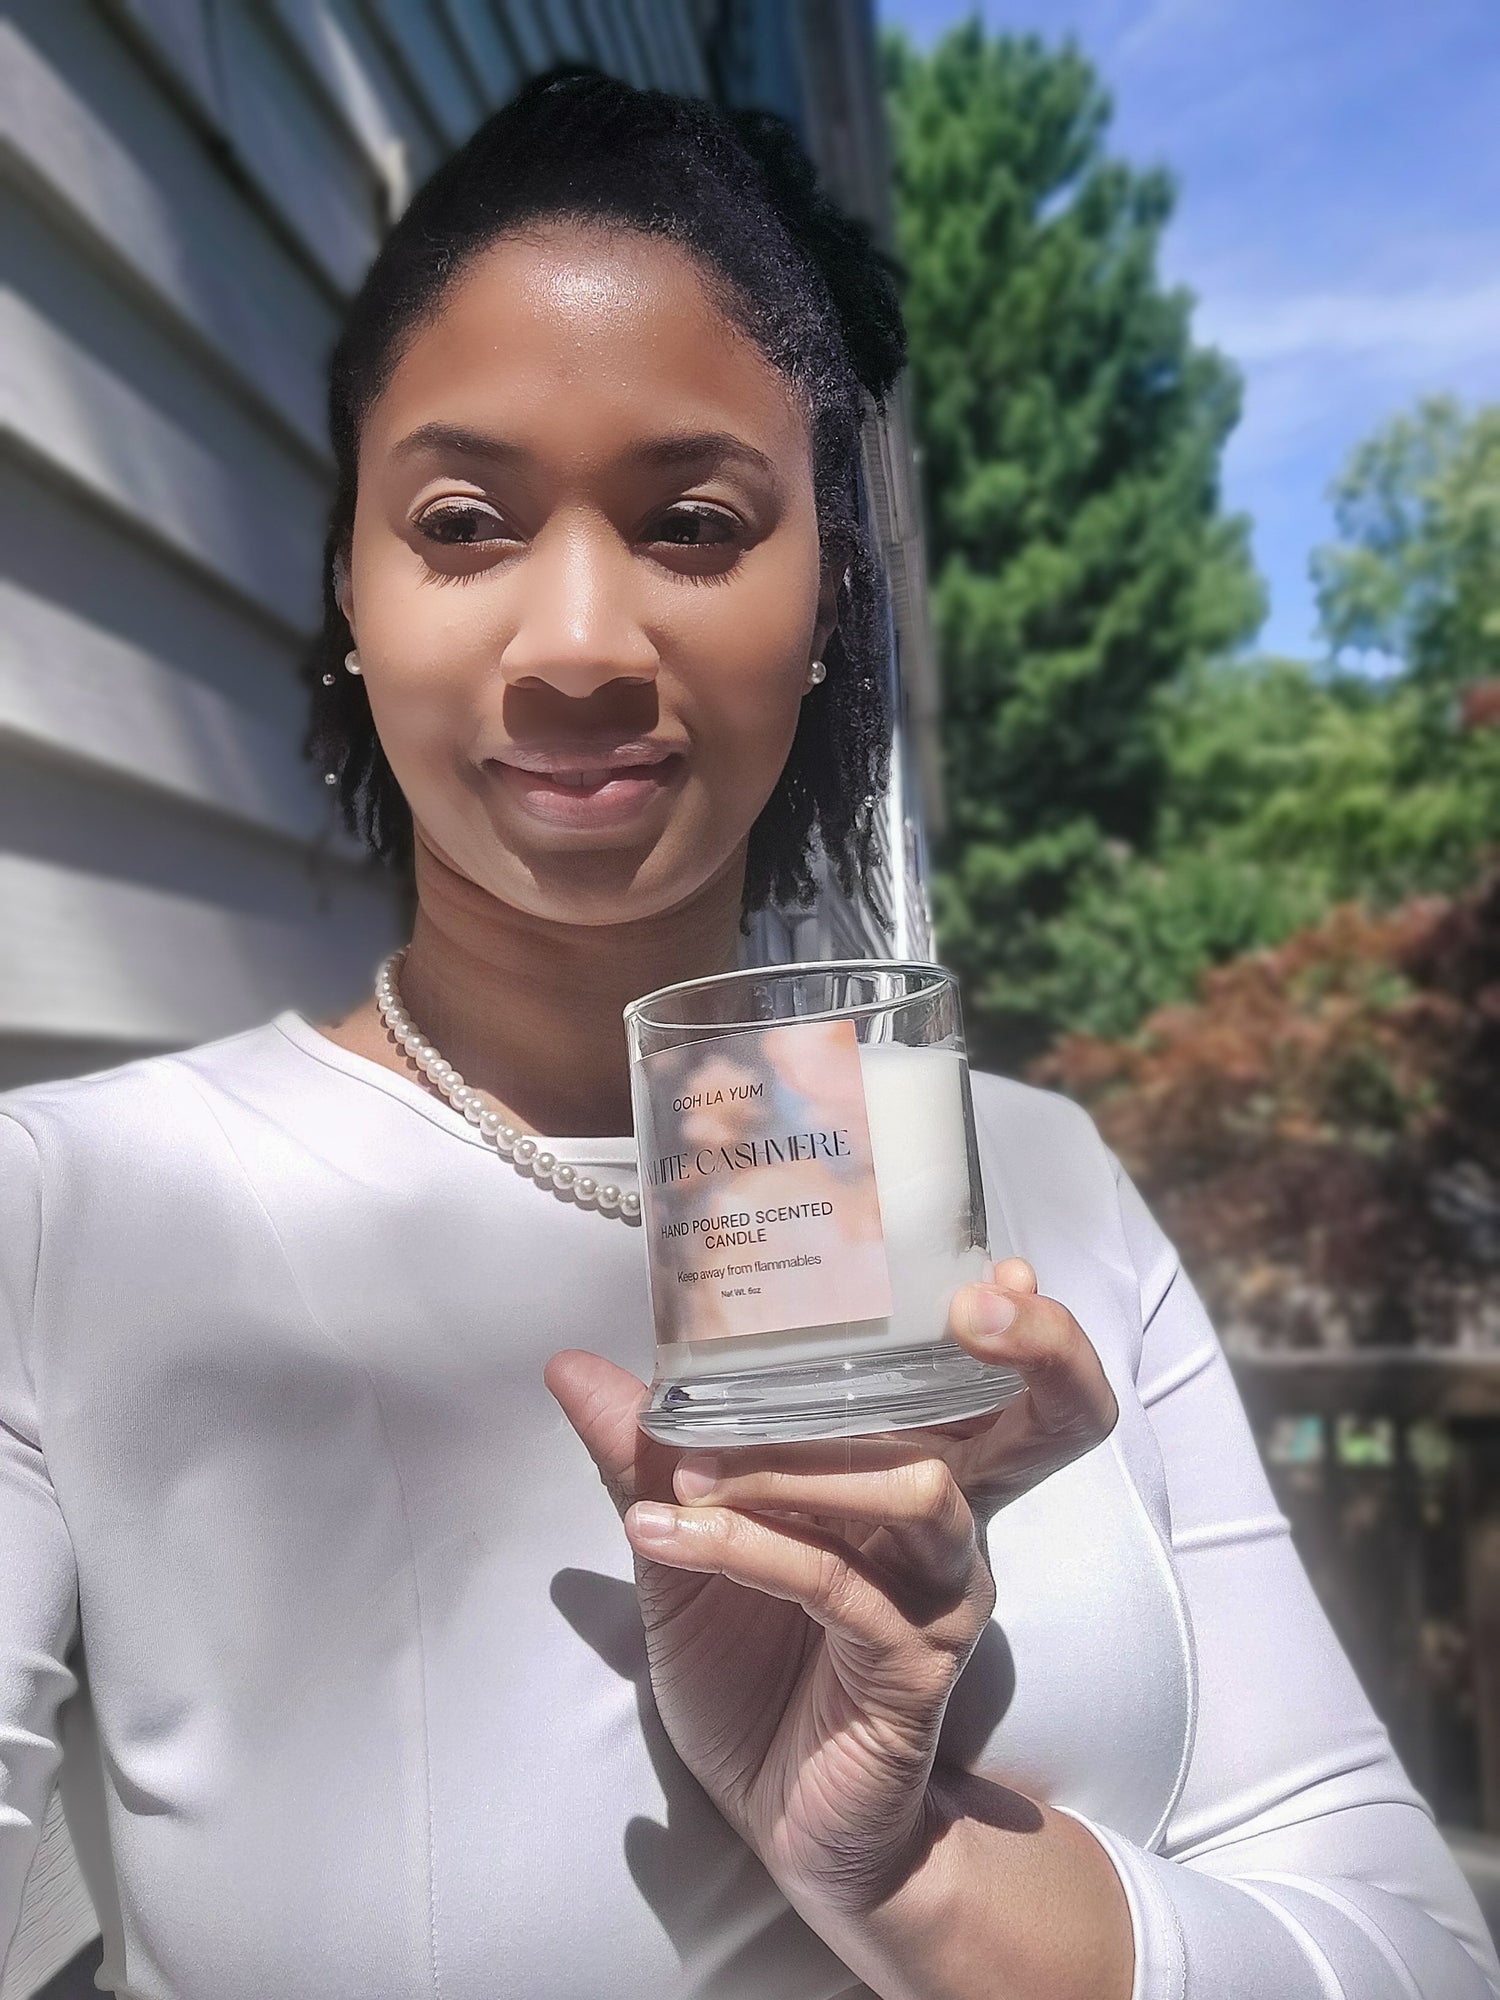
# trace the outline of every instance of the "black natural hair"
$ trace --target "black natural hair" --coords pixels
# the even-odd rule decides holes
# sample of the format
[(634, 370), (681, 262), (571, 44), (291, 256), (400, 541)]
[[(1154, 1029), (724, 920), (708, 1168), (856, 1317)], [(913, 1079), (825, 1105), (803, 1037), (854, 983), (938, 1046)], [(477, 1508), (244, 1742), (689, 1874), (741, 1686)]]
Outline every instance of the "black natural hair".
[(413, 337), (439, 314), (446, 292), (471, 260), (506, 234), (548, 220), (613, 223), (671, 240), (692, 255), (716, 304), (794, 386), (809, 421), (821, 560), (828, 574), (841, 574), (835, 632), (825, 649), (826, 679), (806, 700), (782, 776), (750, 832), (740, 926), (768, 902), (805, 905), (813, 896), (812, 849), (818, 842), (846, 894), (861, 886), (881, 922), (889, 923), (872, 883), (876, 801), (888, 778), (892, 726), (884, 570), (860, 507), (858, 466), (866, 398), (879, 410), (905, 363), (906, 340), (896, 286), (905, 269), (827, 195), (791, 123), (771, 111), (723, 108), (705, 99), (638, 87), (582, 62), (565, 62), (533, 77), (429, 177), (387, 235), (350, 306), (330, 362), (328, 408), (337, 482), (325, 542), (323, 626), (301, 663), (312, 704), (303, 750), (333, 780), (344, 823), (377, 855), (409, 876), (413, 835), (410, 812), (377, 738), (363, 681), (341, 669), (353, 639), (338, 602), (339, 572), (349, 563), (361, 427)]

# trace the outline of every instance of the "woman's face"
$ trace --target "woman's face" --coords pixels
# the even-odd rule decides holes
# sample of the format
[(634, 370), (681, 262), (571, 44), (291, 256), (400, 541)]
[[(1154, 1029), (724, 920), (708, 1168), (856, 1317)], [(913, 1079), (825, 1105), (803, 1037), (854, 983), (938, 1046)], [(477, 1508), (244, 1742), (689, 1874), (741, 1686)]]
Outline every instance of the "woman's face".
[[(787, 761), (811, 660), (820, 655), (834, 623), (832, 583), (821, 588), (808, 423), (788, 383), (715, 307), (686, 252), (631, 231), (556, 224), (493, 245), (456, 280), (434, 322), (417, 333), (364, 426), (345, 604), (383, 749), (413, 813), (419, 843), (494, 897), (539, 916), (609, 924), (668, 911), (724, 872), (738, 895), (746, 837)], [(586, 775), (582, 790), (524, 765)], [(602, 772), (616, 755), (633, 768)]]

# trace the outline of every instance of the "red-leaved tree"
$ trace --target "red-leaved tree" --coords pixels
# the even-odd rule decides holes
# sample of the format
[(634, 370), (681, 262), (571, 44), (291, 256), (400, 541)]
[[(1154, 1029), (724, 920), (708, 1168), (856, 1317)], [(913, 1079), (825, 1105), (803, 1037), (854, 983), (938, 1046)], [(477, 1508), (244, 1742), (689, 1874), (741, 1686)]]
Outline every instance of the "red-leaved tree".
[(1161, 1009), (1127, 1042), (1069, 1036), (1028, 1073), (1083, 1100), (1175, 1239), (1231, 1346), (1500, 1345), (1500, 870), (1464, 897), (1419, 899), (1382, 915), (1347, 905), (1277, 949), (1249, 954), (1205, 975), (1197, 1004)]

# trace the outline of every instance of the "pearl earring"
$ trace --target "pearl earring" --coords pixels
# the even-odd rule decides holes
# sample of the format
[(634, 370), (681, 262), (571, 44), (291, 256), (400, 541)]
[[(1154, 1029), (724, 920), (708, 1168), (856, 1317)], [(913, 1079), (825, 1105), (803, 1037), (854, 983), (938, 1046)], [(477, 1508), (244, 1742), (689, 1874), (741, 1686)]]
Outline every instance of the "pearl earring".
[(823, 681), (826, 675), (826, 666), (822, 660), (815, 660), (811, 663), (806, 684), (809, 688)]
[(356, 650), (352, 649), (345, 654), (345, 665), (350, 674), (359, 675), (362, 671)]

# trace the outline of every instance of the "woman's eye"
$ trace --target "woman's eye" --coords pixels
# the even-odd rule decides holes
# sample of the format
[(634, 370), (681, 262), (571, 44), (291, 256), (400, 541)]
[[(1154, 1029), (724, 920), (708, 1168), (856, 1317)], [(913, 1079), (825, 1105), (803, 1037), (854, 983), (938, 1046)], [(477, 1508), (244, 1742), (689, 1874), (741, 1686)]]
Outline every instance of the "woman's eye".
[(418, 527), (431, 540), (445, 546), (475, 545), (502, 538), (504, 531), (499, 516), (491, 509), (478, 502), (447, 502), (424, 513), (418, 519)]
[(678, 507), (661, 517), (661, 532), (652, 539), (669, 542), (674, 546), (698, 549), (725, 548), (737, 538), (738, 523), (727, 513), (715, 509)]

